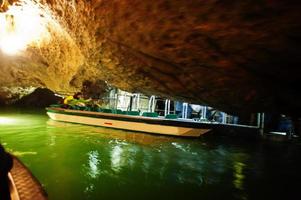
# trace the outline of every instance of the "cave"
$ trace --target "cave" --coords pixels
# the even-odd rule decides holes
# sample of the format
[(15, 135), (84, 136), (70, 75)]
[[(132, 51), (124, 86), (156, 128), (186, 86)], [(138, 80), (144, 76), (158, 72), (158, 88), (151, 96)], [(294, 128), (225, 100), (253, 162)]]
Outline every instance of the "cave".
[[(0, 0), (0, 109), (4, 109), (0, 116), (0, 141), (7, 150), (21, 158), (16, 164), (22, 161), (29, 165), (34, 165), (34, 174), (40, 177), (54, 199), (59, 199), (61, 194), (66, 199), (77, 199), (84, 196), (90, 199), (97, 197), (121, 199), (122, 194), (107, 193), (115, 188), (124, 193), (124, 197), (134, 198), (133, 194), (137, 192), (137, 198), (185, 198), (184, 192), (201, 196), (205, 199), (220, 199), (224, 195), (229, 199), (257, 199), (263, 197), (293, 197), (297, 190), (288, 187), (290, 180), (300, 180), (298, 170), (301, 166), (300, 154), (301, 106), (301, 88), (299, 84), (301, 77), (301, 1), (293, 0), (205, 0), (158, 0), (154, 1), (138, 0)], [(71, 124), (57, 123), (44, 118), (45, 113), (33, 116), (14, 109), (35, 107), (44, 108), (59, 101), (68, 96), (82, 92), (93, 98), (111, 96), (113, 91), (120, 91), (112, 95), (144, 94), (146, 105), (154, 95), (164, 102), (184, 102), (212, 108), (232, 116), (238, 116), (242, 123), (253, 123), (263, 130), (261, 123), (270, 131), (279, 124), (279, 119), (289, 119), (296, 135), (272, 136), (272, 140), (281, 140), (285, 143), (265, 143), (261, 141), (255, 145), (251, 142), (230, 141), (222, 137), (193, 141), (143, 135), (112, 131), (108, 136), (102, 131), (92, 127), (87, 128)], [(56, 192), (52, 184), (58, 182), (62, 185), (76, 183), (80, 190), (67, 188), (68, 194)], [(272, 175), (286, 173), (289, 178), (280, 175), (280, 185), (270, 184), (277, 181), (268, 171), (273, 164), (281, 167), (270, 171)], [(72, 173), (83, 175), (75, 181), (70, 176), (63, 180), (58, 177), (68, 173), (72, 167)], [(42, 172), (48, 166), (55, 177), (46, 177)], [(268, 137), (261, 132), (251, 140), (262, 139)], [(126, 177), (126, 173), (140, 180), (134, 183)], [(85, 153), (78, 155), (69, 149), (81, 149)], [(99, 181), (101, 176), (109, 185), (98, 182), (94, 186), (92, 181)], [(152, 174), (150, 169), (154, 164), (160, 172)], [(94, 187), (109, 189), (102, 193)], [(222, 191), (213, 195), (211, 188)], [(265, 193), (269, 196), (255, 194), (255, 188), (261, 194)], [(162, 180), (162, 185), (155, 183), (155, 179)], [(154, 117), (151, 112), (142, 117)], [(73, 168), (77, 163), (82, 171)], [(71, 135), (77, 131), (82, 133), (77, 136)], [(131, 109), (122, 112), (134, 114)], [(22, 138), (28, 133), (38, 133)], [(61, 171), (55, 172), (56, 167), (61, 167)], [(275, 161), (278, 154), (281, 162)], [(293, 144), (285, 146), (291, 139)], [(42, 165), (36, 165), (40, 158)], [(104, 171), (99, 170), (103, 163)], [(137, 100), (129, 98), (130, 103)], [(67, 156), (61, 157), (65, 150)], [(143, 191), (143, 187), (152, 192)], [(141, 191), (134, 191), (137, 186)], [(201, 188), (202, 194), (196, 187)], [(49, 155), (49, 162), (45, 159)], [(253, 177), (250, 172), (256, 173)], [(273, 131), (278, 134), (283, 132)]]
[(300, 2), (292, 0), (283, 2), (279, 0), (269, 1), (228, 1), (212, 0), (204, 2), (195, 0), (189, 2), (162, 0), (154, 2), (147, 2), (138, 0), (118, 1), (84, 1), (80, 0), (64, 1), (43, 0), (39, 1), (27, 1), (1, 0), (1, 21), (4, 25), (1, 31), (0, 74), (0, 93), (2, 101), (9, 97), (13, 88), (43, 87), (59, 93), (80, 91), (85, 81), (102, 81), (126, 91), (137, 92), (195, 103), (209, 105), (228, 112), (241, 113), (276, 111), (282, 113), (300, 115), (300, 93), (298, 85), (300, 74)]

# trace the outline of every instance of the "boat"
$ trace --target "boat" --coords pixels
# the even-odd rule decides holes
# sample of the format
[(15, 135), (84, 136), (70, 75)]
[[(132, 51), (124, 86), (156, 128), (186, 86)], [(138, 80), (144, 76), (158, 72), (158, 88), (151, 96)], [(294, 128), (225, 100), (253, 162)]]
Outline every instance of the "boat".
[(8, 174), (8, 178), (10, 194), (10, 199), (13, 200), (47, 200), (48, 196), (46, 192), (41, 184), (34, 176), (30, 171), (17, 157), (13, 156), (12, 155), (13, 161), (13, 167)]
[(168, 115), (165, 117), (161, 117), (157, 114), (152, 112), (146, 112), (141, 116), (138, 111), (125, 111), (117, 110), (113, 111), (109, 109), (103, 109), (97, 112), (98, 111), (79, 110), (62, 108), (60, 107), (46, 107), (47, 114), (52, 120), (64, 122), (68, 122), (88, 125), (99, 126), (108, 128), (112, 128), (130, 131), (150, 133), (153, 134), (159, 134), (172, 136), (189, 137), (198, 137), (210, 131), (211, 129), (210, 124), (198, 122), (192, 120), (178, 119), (173, 115)]

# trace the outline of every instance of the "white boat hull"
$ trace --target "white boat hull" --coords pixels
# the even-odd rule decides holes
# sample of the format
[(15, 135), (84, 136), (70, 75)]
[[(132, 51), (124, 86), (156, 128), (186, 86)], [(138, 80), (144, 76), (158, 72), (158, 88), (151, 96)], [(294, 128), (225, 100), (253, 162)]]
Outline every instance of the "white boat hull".
[(212, 129), (200, 128), (183, 127), (166, 125), (152, 124), (140, 122), (125, 121), (113, 119), (97, 118), (84, 116), (74, 115), (70, 115), (61, 113), (47, 112), (48, 116), (52, 119), (58, 121), (69, 122), (89, 125), (120, 129), (132, 131), (147, 132), (147, 133), (160, 134), (178, 136), (194, 137), (198, 137), (203, 134), (211, 130)]

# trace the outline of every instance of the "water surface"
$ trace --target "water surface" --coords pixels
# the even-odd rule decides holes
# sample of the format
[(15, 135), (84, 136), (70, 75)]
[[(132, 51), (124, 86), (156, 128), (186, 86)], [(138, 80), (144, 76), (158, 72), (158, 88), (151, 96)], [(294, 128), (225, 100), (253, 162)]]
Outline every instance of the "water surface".
[(300, 172), (300, 144), (267, 143), (232, 139), (224, 137), (202, 137), (198, 139), (187, 139), (121, 131), (97, 127), (51, 121), (43, 111), (36, 112), (18, 111), (0, 111), (0, 141), (5, 148), (19, 157), (39, 180), (45, 188), (51, 200), (70, 199), (74, 200), (119, 199), (201, 199), (205, 200), (214, 199), (265, 199), (290, 198), (297, 194), (301, 179)]

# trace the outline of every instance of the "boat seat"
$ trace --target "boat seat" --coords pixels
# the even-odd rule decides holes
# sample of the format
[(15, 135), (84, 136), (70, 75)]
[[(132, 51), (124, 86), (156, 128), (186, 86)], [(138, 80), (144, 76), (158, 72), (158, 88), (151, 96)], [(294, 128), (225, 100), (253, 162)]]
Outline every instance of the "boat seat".
[(70, 108), (74, 110), (80, 110), (80, 107), (76, 105), (71, 105)]
[(143, 116), (148, 117), (158, 117), (158, 113), (154, 112), (145, 112), (141, 115)]
[(104, 109), (106, 108), (102, 109), (101, 108), (101, 112), (108, 113), (112, 113), (112, 109)]
[(123, 114), (122, 110), (118, 109), (114, 109), (113, 108), (112, 113), (117, 114)]
[(84, 109), (84, 111), (91, 111), (93, 109), (91, 107), (87, 106), (85, 106)]
[(164, 117), (167, 119), (177, 119), (178, 118), (176, 114), (168, 114)]
[(100, 107), (96, 107), (95, 110), (97, 112), (102, 112), (102, 109)]
[(90, 111), (98, 112), (98, 107), (90, 107)]
[(81, 110), (84, 111), (86, 108), (86, 106), (76, 106), (80, 109), (77, 110)]
[(122, 114), (135, 116), (139, 116), (140, 114), (140, 112), (138, 111), (123, 111), (123, 113)]

